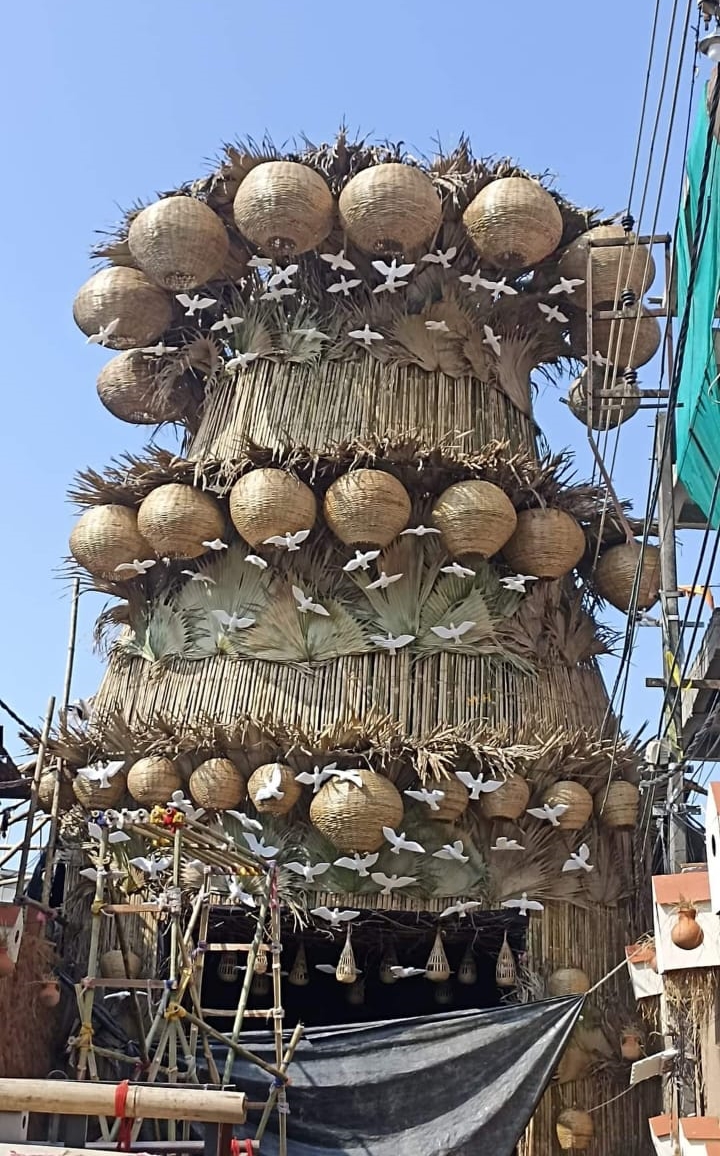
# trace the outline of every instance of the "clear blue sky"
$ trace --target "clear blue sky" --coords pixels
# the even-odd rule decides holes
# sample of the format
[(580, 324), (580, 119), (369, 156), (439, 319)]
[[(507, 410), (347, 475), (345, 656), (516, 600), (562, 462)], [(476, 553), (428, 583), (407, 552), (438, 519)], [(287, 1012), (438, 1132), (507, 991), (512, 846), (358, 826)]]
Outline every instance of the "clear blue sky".
[[(409, 150), (427, 152), (438, 135), (446, 146), (467, 131), (478, 155), (511, 154), (528, 168), (556, 172), (559, 186), (576, 202), (618, 211), (627, 199), (651, 29), (653, 0), (611, 0), (599, 6), (560, 0), (538, 5), (468, 0), (442, 5), (426, 0), (367, 0), (362, 4), (331, 3), (327, 0), (115, 0), (40, 0), (8, 6), (4, 14), (4, 60), (0, 75), (4, 171), (0, 194), (6, 293), (3, 311), (3, 400), (0, 424), (0, 523), (6, 564), (0, 570), (0, 695), (33, 723), (41, 717), (49, 694), (61, 690), (69, 607), (68, 591), (54, 573), (65, 553), (73, 514), (64, 494), (75, 470), (145, 444), (147, 431), (116, 421), (96, 400), (95, 378), (107, 354), (85, 344), (70, 315), (73, 296), (91, 270), (88, 254), (94, 230), (112, 226), (121, 208), (204, 172), (224, 140), (268, 132), (278, 144), (303, 131), (312, 140), (328, 139), (344, 117), (351, 129), (407, 142)], [(647, 477), (650, 413), (642, 410), (625, 429), (615, 476), (619, 491), (642, 507)], [(589, 474), (590, 460), (582, 428), (559, 402), (559, 390), (543, 389), (537, 413), (553, 447), (576, 446), (579, 474)], [(645, 630), (633, 682), (629, 721), (655, 720), (660, 698), (641, 689), (645, 673), (660, 674), (659, 634)], [(92, 623), (104, 600), (94, 595), (83, 598), (74, 693), (91, 694), (102, 670), (91, 649)], [(672, 151), (662, 228), (672, 230), (683, 159), (678, 141)], [(644, 371), (643, 385), (656, 385), (652, 372)], [(8, 724), (7, 745), (20, 749)]]

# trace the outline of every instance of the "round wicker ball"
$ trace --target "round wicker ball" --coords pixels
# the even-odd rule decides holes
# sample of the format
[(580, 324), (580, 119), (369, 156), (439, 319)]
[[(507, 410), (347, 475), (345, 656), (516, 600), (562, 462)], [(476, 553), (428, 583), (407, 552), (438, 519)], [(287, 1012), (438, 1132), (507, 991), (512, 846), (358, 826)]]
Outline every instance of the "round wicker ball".
[(203, 762), (192, 772), (189, 782), (189, 789), (192, 797), (197, 805), (207, 810), (224, 810), (236, 807), (246, 799), (247, 790), (244, 777), (232, 761), (226, 758), (212, 758)]
[(531, 795), (530, 787), (526, 779), (520, 775), (514, 773), (507, 776), (501, 787), (494, 791), (480, 794), (479, 808), (482, 815), (488, 820), (516, 820), (524, 814)]
[(183, 789), (183, 780), (171, 759), (159, 756), (149, 756), (140, 759), (133, 764), (127, 775), (127, 788), (134, 799), (143, 806), (150, 807), (157, 805), (166, 805), (174, 792)]
[[(302, 787), (296, 780), (294, 771), (288, 766), (278, 762), (260, 765), (253, 773), (247, 784), (247, 791), (257, 811), (264, 814), (279, 815), (287, 814), (298, 801), (302, 793)], [(282, 792), (282, 798), (258, 799), (258, 792), (264, 787), (269, 785), (278, 768), (280, 769), (280, 781), (278, 790)]]
[(489, 558), (503, 548), (514, 532), (517, 522), (517, 515), (509, 498), (499, 487), (485, 481), (469, 480), (453, 484), (441, 494), (432, 511), (432, 525), (441, 531), (446, 547), (451, 555), (478, 554)]
[(329, 234), (333, 225), (335, 206), (329, 187), (321, 176), (306, 165), (289, 161), (268, 161), (260, 164), (251, 169), (238, 188), (233, 208), (235, 222), (242, 235), (266, 254), (301, 254), (318, 246)]
[(569, 780), (559, 780), (542, 795), (542, 803), (552, 806), (563, 804), (567, 806), (567, 810), (563, 814), (558, 816), (558, 825), (560, 829), (575, 831), (583, 828), (592, 814), (593, 808), (593, 800), (589, 791), (579, 783)]
[[(51, 812), (56, 780), (56, 772), (51, 769), (41, 775), (38, 786), (38, 808), (47, 813)], [(60, 781), (58, 801), (58, 808), (60, 812), (69, 811), (76, 801), (72, 781), (68, 778), (64, 770), (59, 767), (58, 772)]]
[(592, 1116), (588, 1113), (578, 1109), (572, 1108), (563, 1110), (558, 1116), (556, 1122), (556, 1132), (560, 1148), (564, 1150), (584, 1150), (589, 1146), (594, 1135), (594, 1126)]
[(401, 822), (404, 812), (402, 797), (392, 783), (385, 777), (366, 769), (360, 769), (362, 786), (333, 778), (324, 784), (313, 798), (310, 807), (310, 819), (314, 826), (341, 851), (348, 852), (371, 853), (380, 849), (386, 843), (382, 828), (386, 826), (394, 828)]
[[(639, 300), (652, 284), (657, 270), (650, 251), (646, 246), (637, 244), (637, 239), (633, 233), (626, 234), (621, 224), (598, 225), (582, 234), (565, 249), (559, 261), (558, 272), (563, 278), (583, 280), (583, 284), (575, 287), (571, 299), (573, 304), (587, 306), (587, 293), (588, 257), (591, 253), (592, 301), (595, 307), (615, 308), (624, 289), (631, 289)], [(625, 244), (596, 247), (591, 243), (603, 240), (624, 240)]]
[(202, 542), (222, 538), (225, 528), (225, 517), (217, 501), (209, 494), (189, 485), (170, 483), (155, 488), (142, 502), (138, 511), (138, 526), (142, 534), (153, 543), (157, 553), (175, 558), (195, 558), (207, 553), (208, 548)]
[(73, 791), (76, 800), (87, 810), (103, 810), (114, 807), (124, 798), (127, 788), (127, 781), (124, 773), (119, 771), (110, 778), (108, 787), (102, 787), (82, 774), (78, 774), (73, 781)]
[(172, 299), (158, 286), (154, 284), (139, 270), (114, 266), (97, 272), (80, 288), (73, 305), (73, 316), (78, 327), (88, 336), (98, 333), (101, 326), (106, 327), (118, 318), (119, 325), (104, 343), (108, 348), (120, 350), (148, 345), (158, 340), (170, 325), (173, 311)]
[(617, 779), (612, 781), (607, 789), (603, 788), (595, 797), (595, 810), (599, 818), (606, 826), (614, 828), (631, 828), (636, 827), (640, 804), (640, 790), (633, 784), (622, 779)]
[(518, 512), (516, 530), (503, 548), (504, 558), (517, 573), (548, 579), (559, 578), (571, 572), (585, 553), (586, 543), (582, 528), (571, 516), (562, 510), (551, 508), (539, 508)]
[(100, 972), (102, 977), (108, 979), (122, 979), (127, 978), (136, 979), (140, 977), (142, 965), (140, 958), (132, 951), (127, 951), (127, 969), (122, 951), (114, 948), (103, 953), (100, 959)]
[(329, 528), (346, 545), (368, 544), (383, 547), (388, 545), (407, 525), (411, 512), (410, 497), (401, 482), (385, 471), (372, 469), (357, 469), (341, 476), (328, 488), (324, 503), (324, 515)]
[(627, 381), (623, 375), (616, 376), (614, 381), (611, 374), (606, 387), (604, 387), (605, 371), (603, 367), (597, 367), (593, 374), (593, 388), (590, 406), (588, 407), (588, 392), (587, 388), (588, 374), (586, 369), (571, 384), (568, 395), (568, 407), (573, 415), (585, 425), (588, 425), (588, 408), (590, 409), (590, 425), (592, 429), (604, 431), (615, 428), (630, 419), (638, 411), (641, 401), (641, 392), (635, 383)]
[(468, 789), (457, 778), (443, 779), (430, 785), (429, 787), (444, 791), (444, 798), (438, 801), (437, 810), (425, 808), (424, 817), (431, 820), (437, 821), (454, 822), (464, 814), (469, 804), (470, 795)]
[(173, 292), (182, 292), (204, 284), (214, 278), (222, 269), (228, 254), (229, 245), (227, 232), (220, 218), (204, 203), (192, 197), (169, 196), (145, 208), (133, 219), (128, 236), (128, 247), (137, 265), (153, 282)]
[(116, 505), (103, 505), (90, 508), (77, 521), (71, 533), (69, 543), (71, 553), (80, 566), (97, 576), (122, 581), (134, 577), (134, 573), (114, 573), (117, 566), (131, 563), (136, 559), (142, 561), (153, 558), (154, 550), (139, 530), (137, 512), (129, 507)]
[(557, 997), (584, 994), (591, 987), (590, 980), (583, 969), (572, 967), (556, 969), (549, 977), (547, 984), (548, 994), (553, 997)]
[(339, 210), (341, 224), (348, 238), (362, 250), (372, 254), (401, 254), (426, 243), (433, 237), (441, 222), (442, 216), (441, 202), (430, 178), (419, 168), (391, 161), (369, 167), (355, 175), (340, 193)]
[(315, 496), (310, 488), (285, 470), (277, 468), (258, 468), (245, 473), (232, 487), (229, 498), (231, 520), (240, 536), (253, 547), (257, 547), (271, 537), (313, 528), (317, 514), (317, 506)]
[(159, 388), (155, 373), (156, 360), (138, 350), (130, 350), (119, 354), (104, 366), (97, 379), (97, 391), (101, 402), (110, 413), (121, 420), (137, 425), (179, 421), (186, 412), (190, 399), (190, 392), (180, 377), (167, 388)]
[[(663, 337), (657, 317), (643, 315), (638, 318), (635, 310), (627, 311), (623, 319), (610, 320), (598, 319), (593, 321), (593, 353), (598, 352), (618, 368), (637, 368), (649, 362), (659, 349)], [(570, 323), (570, 336), (572, 349), (578, 356), (587, 354), (587, 329), (585, 315), (575, 314)]]
[(520, 177), (503, 177), (489, 182), (466, 207), (463, 219), (473, 245), (483, 259), (494, 266), (520, 269), (536, 264), (555, 250), (561, 239), (563, 228), (562, 216), (554, 198), (535, 181)]
[(658, 548), (646, 542), (644, 549), (635, 539), (607, 549), (601, 554), (594, 572), (594, 584), (601, 597), (623, 612), (628, 612), (633, 602), (633, 591), (637, 567), (641, 565), (636, 606), (638, 610), (646, 610), (653, 606), (659, 598), (660, 580), (660, 553)]

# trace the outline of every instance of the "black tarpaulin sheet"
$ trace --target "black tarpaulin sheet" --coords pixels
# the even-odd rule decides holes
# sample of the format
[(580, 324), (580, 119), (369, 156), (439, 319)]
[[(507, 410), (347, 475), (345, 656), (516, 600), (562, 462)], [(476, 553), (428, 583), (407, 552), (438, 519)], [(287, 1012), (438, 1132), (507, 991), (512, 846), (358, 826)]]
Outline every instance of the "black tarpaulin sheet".
[[(545, 1089), (580, 1012), (584, 998), (573, 997), (503, 1008), (366, 1024), (307, 1029), (297, 1049), (289, 1073), (288, 1156), (475, 1156), (479, 1153), (511, 1156)], [(233, 1068), (233, 1082), (253, 1101), (266, 1099), (269, 1079), (257, 1066), (238, 1060)], [(267, 1033), (243, 1033), (243, 1045), (270, 1062), (275, 1062), (272, 1041)], [(277, 1153), (277, 1137), (268, 1130), (261, 1149), (270, 1156)], [(254, 1136), (257, 1114), (252, 1119), (240, 1135)], [(277, 1127), (275, 1112), (270, 1127)]]

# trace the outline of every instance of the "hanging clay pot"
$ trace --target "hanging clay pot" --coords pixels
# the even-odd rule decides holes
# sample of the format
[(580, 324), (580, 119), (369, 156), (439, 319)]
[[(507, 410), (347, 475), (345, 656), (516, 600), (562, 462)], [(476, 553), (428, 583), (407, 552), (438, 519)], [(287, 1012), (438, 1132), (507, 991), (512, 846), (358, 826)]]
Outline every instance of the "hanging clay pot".
[(696, 919), (697, 911), (691, 904), (684, 904), (678, 909), (677, 920), (671, 932), (672, 942), (680, 949), (689, 951), (698, 948), (704, 941), (704, 932)]
[(345, 984), (355, 984), (358, 975), (358, 971), (351, 943), (351, 939), (352, 931), (349, 925), (346, 934), (346, 941), (338, 962), (335, 973), (337, 982)]
[(399, 963), (394, 943), (390, 943), (386, 947), (381, 960), (379, 971), (379, 978), (381, 983), (388, 985), (396, 983), (399, 978), (392, 972), (392, 968), (399, 966)]
[(621, 1056), (624, 1060), (634, 1062), (640, 1059), (644, 1054), (644, 1048), (642, 1035), (638, 1030), (632, 1027), (628, 1027), (621, 1032), (620, 1043)]
[(60, 987), (58, 981), (52, 977), (50, 977), (42, 981), (38, 995), (38, 1000), (43, 1007), (50, 1009), (54, 1008), (60, 1003)]
[(298, 948), (292, 968), (288, 976), (288, 983), (292, 985), (301, 987), (309, 985), (309, 975), (307, 963), (307, 958), (304, 944), (301, 943)]
[(0, 943), (0, 978), (6, 978), (14, 974), (15, 968), (15, 964), (8, 954), (8, 949), (6, 943)]
[(469, 943), (458, 967), (457, 976), (458, 983), (467, 986), (472, 986), (477, 982), (478, 974), (476, 961), (470, 944)]
[(449, 979), (451, 974), (451, 970), (449, 964), (443, 945), (440, 929), (438, 929), (435, 938), (431, 952), (426, 965), (426, 978), (432, 982), (440, 984)]
[(220, 982), (231, 984), (235, 982), (237, 978), (237, 958), (235, 952), (223, 952), (220, 956), (217, 975)]
[(515, 986), (517, 979), (516, 967), (513, 953), (507, 941), (507, 935), (505, 932), (502, 945), (497, 958), (495, 978), (497, 986), (501, 988), (512, 988)]

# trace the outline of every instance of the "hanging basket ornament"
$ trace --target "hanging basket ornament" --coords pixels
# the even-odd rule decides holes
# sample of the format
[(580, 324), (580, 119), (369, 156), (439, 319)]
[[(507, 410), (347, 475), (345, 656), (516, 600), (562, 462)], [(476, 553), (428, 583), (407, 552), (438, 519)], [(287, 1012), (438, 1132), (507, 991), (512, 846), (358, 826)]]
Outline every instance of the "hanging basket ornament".
[(163, 806), (169, 803), (174, 792), (183, 789), (183, 780), (171, 759), (158, 756), (150, 756), (137, 760), (127, 773), (127, 788), (135, 801), (145, 807)]
[(301, 163), (289, 161), (270, 161), (255, 165), (241, 182), (234, 200), (233, 213), (236, 226), (245, 238), (258, 248), (261, 254), (294, 255), (301, 254), (317, 247), (331, 232), (335, 214), (335, 204), (328, 185), (316, 171)]
[(357, 469), (344, 474), (329, 487), (324, 500), (324, 515), (329, 528), (344, 544), (352, 546), (365, 545), (385, 547), (407, 526), (411, 512), (411, 503), (409, 495), (400, 481), (386, 471), (371, 469)]
[(403, 800), (394, 785), (383, 776), (364, 768), (358, 769), (361, 785), (332, 778), (321, 787), (310, 804), (310, 821), (337, 849), (345, 853), (368, 853), (378, 851), (385, 843), (383, 827), (397, 828), (404, 814)]
[(494, 555), (507, 543), (514, 531), (517, 523), (517, 515), (509, 498), (499, 487), (489, 482), (469, 479), (452, 485), (441, 494), (433, 509), (431, 519), (433, 527), (440, 530), (448, 552), (454, 556), (477, 555), (488, 558)]
[(365, 1002), (365, 984), (364, 980), (361, 976), (353, 983), (347, 986), (345, 995), (346, 1001), (350, 1006), (363, 1006)]
[(228, 255), (228, 235), (224, 225), (215, 212), (197, 198), (171, 195), (142, 210), (133, 218), (128, 235), (128, 248), (136, 263), (151, 281), (173, 292), (183, 292), (204, 284), (219, 274)]
[(503, 942), (499, 951), (496, 963), (495, 977), (496, 985), (501, 988), (508, 989), (515, 987), (517, 980), (517, 974), (514, 956), (507, 939), (507, 933), (504, 933)]
[(605, 371), (599, 366), (593, 373), (592, 393), (588, 398), (588, 372), (586, 368), (571, 384), (567, 399), (569, 411), (587, 427), (589, 418), (590, 429), (606, 431), (617, 427), (630, 419), (639, 409), (642, 395), (636, 383), (622, 375), (610, 374), (607, 387), (604, 386)]
[(335, 975), (337, 982), (344, 984), (354, 984), (359, 973), (356, 964), (351, 941), (352, 930), (349, 925), (347, 928), (345, 943), (336, 968)]
[(557, 824), (560, 829), (571, 831), (581, 830), (589, 820), (593, 810), (593, 799), (588, 790), (579, 783), (569, 780), (559, 780), (549, 788), (542, 796), (542, 803), (553, 807), (563, 804), (567, 809), (557, 817)]
[(254, 996), (261, 997), (267, 996), (270, 992), (271, 988), (271, 977), (267, 972), (259, 973), (256, 968), (251, 983), (251, 991)]
[(167, 386), (158, 384), (157, 371), (159, 358), (150, 357), (141, 350), (134, 349), (120, 353), (104, 366), (97, 378), (97, 390), (100, 401), (111, 414), (120, 420), (139, 425), (154, 425), (182, 420), (191, 404), (191, 393), (180, 372)]
[(440, 929), (438, 929), (435, 938), (426, 966), (425, 973), (426, 978), (432, 982), (440, 984), (448, 980), (451, 975), (451, 971), (443, 943)]
[[(636, 299), (640, 299), (650, 287), (655, 277), (656, 269), (650, 249), (638, 243), (638, 238), (631, 232), (627, 234), (620, 223), (596, 226), (577, 237), (563, 252), (558, 265), (558, 274), (567, 279), (579, 280), (583, 283), (574, 287), (572, 298), (573, 303), (584, 308), (587, 304), (588, 258), (590, 258), (592, 303), (595, 308), (603, 307), (610, 310), (618, 308), (622, 291), (631, 290)], [(593, 242), (610, 240), (621, 241), (620, 245), (597, 245)]]
[[(281, 815), (287, 814), (295, 805), (302, 795), (302, 787), (296, 780), (294, 771), (287, 765), (277, 762), (261, 765), (252, 774), (247, 785), (247, 791), (257, 811), (262, 814)], [(274, 792), (280, 795), (279, 799)]]
[(139, 529), (137, 511), (129, 507), (115, 504), (95, 506), (85, 512), (74, 525), (69, 540), (70, 551), (77, 563), (94, 576), (118, 582), (130, 580), (138, 576), (133, 572), (117, 571), (116, 567), (130, 564), (135, 560), (143, 561), (154, 559), (155, 551)]
[(550, 974), (547, 983), (548, 994), (552, 997), (557, 997), (583, 994), (587, 992), (591, 986), (589, 977), (585, 971), (580, 968), (572, 967), (558, 968)]
[(191, 773), (188, 785), (192, 798), (196, 804), (206, 810), (222, 811), (234, 808), (241, 804), (246, 798), (247, 790), (244, 777), (232, 761), (226, 758), (217, 757), (206, 760)]
[(469, 804), (470, 796), (468, 789), (457, 778), (443, 779), (428, 785), (432, 788), (443, 791), (443, 798), (438, 801), (436, 811), (428, 808), (424, 817), (431, 821), (456, 822), (467, 810)]
[(556, 1122), (556, 1133), (560, 1147), (564, 1150), (584, 1150), (589, 1146), (594, 1134), (594, 1127), (592, 1117), (589, 1113), (575, 1108), (563, 1110), (558, 1116)]
[(75, 798), (86, 810), (104, 810), (115, 807), (124, 798), (127, 788), (127, 781), (124, 772), (118, 771), (109, 778), (108, 786), (104, 787), (97, 782), (78, 772), (73, 781), (73, 790)]
[[(594, 584), (600, 596), (621, 611), (627, 613), (632, 605), (639, 610), (648, 610), (659, 600), (660, 582), (660, 550), (647, 542), (644, 547), (635, 539), (612, 547), (600, 554), (593, 576)], [(636, 599), (634, 595), (635, 578), (640, 565), (640, 573)]]
[(236, 982), (238, 973), (237, 964), (237, 956), (235, 952), (223, 952), (220, 956), (217, 972), (218, 979), (223, 983), (228, 984), (232, 984)]
[(584, 555), (586, 547), (585, 536), (581, 527), (571, 516), (562, 510), (550, 508), (541, 508), (521, 511), (517, 516), (516, 528), (512, 536), (503, 547), (503, 554), (509, 566), (519, 574), (532, 575), (541, 579), (558, 579), (571, 572)]
[(512, 773), (504, 779), (501, 787), (492, 792), (482, 793), (479, 802), (479, 809), (484, 818), (491, 821), (496, 820), (517, 820), (523, 815), (530, 799), (531, 790), (527, 780), (519, 774)]
[(389, 985), (396, 983), (399, 977), (393, 973), (392, 968), (399, 966), (399, 961), (394, 943), (390, 942), (385, 948), (381, 961), (379, 971), (379, 979), (382, 984)]
[(315, 496), (310, 488), (285, 470), (276, 468), (259, 468), (244, 474), (232, 487), (229, 497), (231, 519), (239, 535), (252, 547), (259, 547), (272, 537), (312, 529), (316, 520), (317, 506)]
[[(642, 308), (639, 314), (637, 309), (626, 310), (622, 319), (611, 320), (597, 319), (592, 322), (592, 354), (598, 353), (615, 367), (623, 370), (636, 369), (648, 363), (657, 352), (662, 341), (662, 331), (656, 317), (650, 315)], [(585, 314), (577, 313), (570, 320), (570, 341), (572, 351), (579, 357), (587, 355), (587, 324)]]
[(477, 982), (478, 974), (476, 961), (470, 944), (469, 943), (458, 967), (457, 976), (458, 983), (465, 986), (472, 986)]
[(430, 241), (439, 227), (442, 219), (442, 204), (430, 178), (421, 169), (394, 161), (370, 166), (355, 175), (342, 190), (339, 199), (340, 222), (348, 238), (364, 252), (377, 255), (388, 254), (403, 255)]
[(482, 188), (465, 210), (463, 220), (473, 245), (483, 260), (497, 268), (524, 269), (541, 261), (555, 250), (562, 237), (563, 223), (560, 211), (553, 197), (534, 180), (520, 177), (503, 177), (491, 181)]
[(225, 517), (218, 503), (211, 495), (192, 486), (176, 483), (168, 483), (153, 490), (142, 502), (138, 511), (138, 527), (142, 535), (153, 544), (156, 554), (177, 559), (192, 559), (206, 554), (210, 548), (203, 543), (223, 537), (225, 529)]
[(103, 978), (110, 979), (136, 979), (140, 977), (142, 966), (142, 962), (138, 955), (131, 951), (126, 952), (127, 964), (127, 971), (124, 954), (120, 949), (109, 949), (100, 958), (100, 973)]
[(608, 827), (619, 829), (627, 829), (634, 828), (637, 823), (640, 805), (640, 791), (634, 784), (620, 779), (612, 781), (607, 788), (601, 789), (595, 797), (595, 809), (599, 819)]
[(305, 945), (301, 942), (298, 947), (294, 962), (288, 977), (288, 983), (294, 986), (302, 987), (308, 986), (310, 981)]
[(149, 280), (141, 271), (127, 267), (113, 266), (97, 272), (80, 288), (73, 305), (73, 314), (76, 324), (86, 336), (90, 337), (109, 327), (111, 331), (103, 341), (109, 349), (122, 350), (148, 346), (158, 341), (170, 325), (173, 313), (173, 299), (162, 289)]

